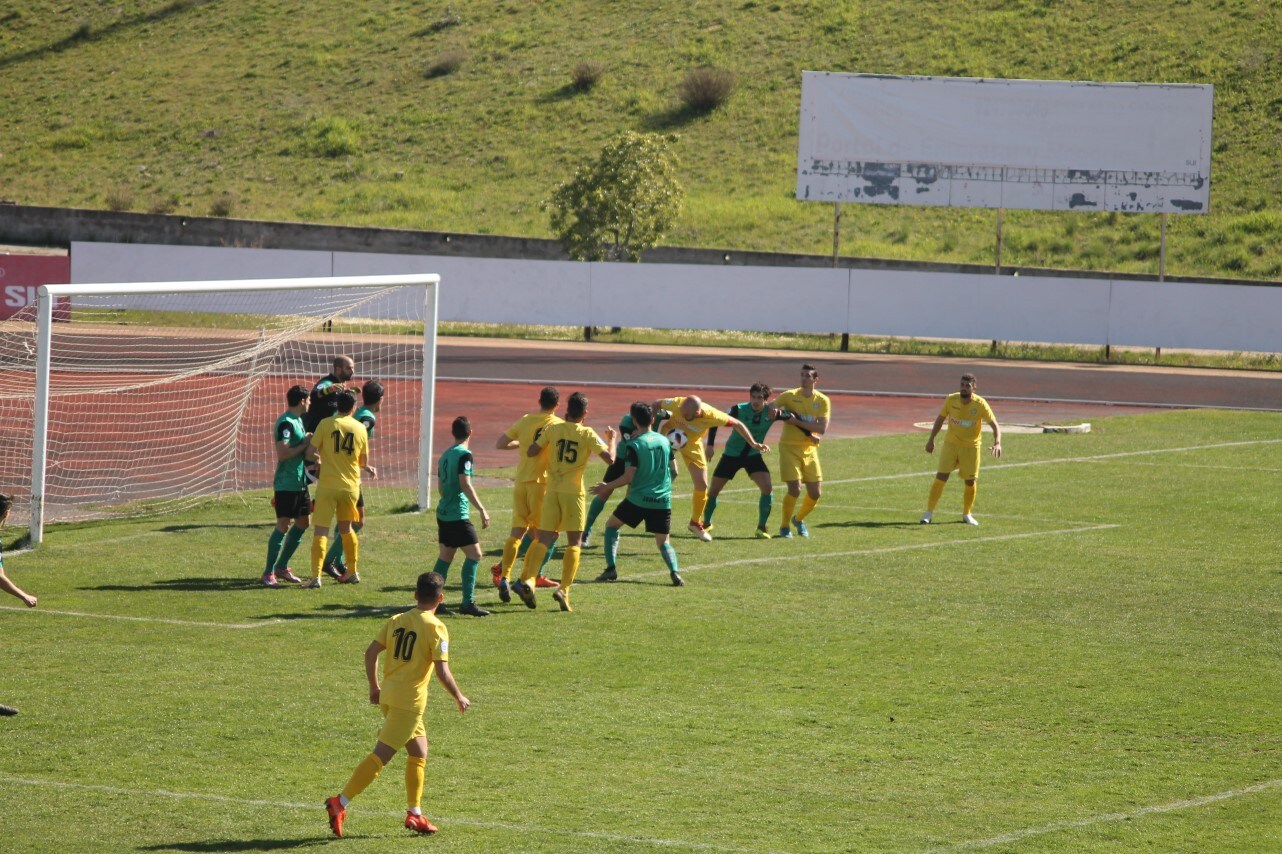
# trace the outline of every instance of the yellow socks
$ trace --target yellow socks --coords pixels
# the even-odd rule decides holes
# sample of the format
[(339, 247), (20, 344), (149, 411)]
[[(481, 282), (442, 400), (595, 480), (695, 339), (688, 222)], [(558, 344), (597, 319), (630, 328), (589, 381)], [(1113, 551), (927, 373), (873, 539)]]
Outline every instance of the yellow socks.
[(350, 571), (355, 575), (358, 570), (359, 547), (357, 535), (354, 530), (340, 535), (343, 543), (345, 556), (347, 560)]
[(321, 577), (322, 567), (323, 561), (328, 548), (328, 537), (324, 536), (314, 536), (312, 539), (311, 554), (311, 577), (317, 579)]
[(503, 573), (503, 578), (506, 580), (510, 579), (511, 572), (515, 564), (521, 538), (509, 536), (505, 542), (502, 553), (501, 562)]
[(577, 574), (580, 562), (581, 546), (566, 546), (563, 562), (563, 569), (562, 576), (560, 580), (560, 589), (563, 591), (568, 591), (574, 580)]
[(407, 808), (411, 810), (420, 806), (424, 786), (426, 758), (422, 757), (407, 756), (405, 775), (407, 803)]
[(376, 754), (371, 753), (357, 766), (342, 792), (343, 796), (349, 800), (353, 799), (372, 783), (382, 771), (384, 764)]
[(538, 573), (549, 548), (540, 541), (534, 541), (526, 552), (520, 579), (524, 584), (533, 580)]
[(977, 493), (977, 483), (971, 483), (964, 486), (963, 507), (963, 513), (967, 515), (971, 514), (975, 501)]
[(813, 498), (807, 494), (802, 501), (800, 510), (796, 514), (795, 518), (799, 521), (803, 521), (816, 506), (819, 499)]
[(702, 520), (704, 511), (708, 501), (708, 495), (706, 490), (694, 490), (692, 498), (692, 521), (699, 522)]
[(782, 517), (781, 528), (790, 526), (792, 520), (798, 497), (790, 494), (786, 494), (783, 501), (782, 508)]
[(942, 481), (936, 478), (932, 483), (928, 499), (927, 510), (933, 512), (937, 505), (941, 497), (947, 481)]

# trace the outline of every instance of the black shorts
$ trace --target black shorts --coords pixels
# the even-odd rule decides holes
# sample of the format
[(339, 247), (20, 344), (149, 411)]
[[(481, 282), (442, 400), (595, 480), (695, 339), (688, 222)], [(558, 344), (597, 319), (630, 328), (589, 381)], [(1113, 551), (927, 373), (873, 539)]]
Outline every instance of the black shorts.
[(754, 454), (743, 456), (733, 457), (723, 454), (714, 469), (713, 476), (729, 480), (734, 478), (738, 471), (743, 470), (750, 475), (762, 472), (768, 472), (768, 467), (763, 457), (759, 454)]
[(623, 475), (626, 467), (621, 455), (615, 462), (609, 465), (602, 478), (602, 482), (609, 483)]
[(671, 508), (643, 508), (625, 499), (614, 510), (613, 515), (630, 528), (634, 528), (644, 520), (646, 532), (654, 534), (668, 534), (671, 530)]
[(457, 521), (442, 520), (438, 518), (438, 540), (440, 545), (449, 548), (461, 548), (479, 543), (477, 532), (471, 522), (467, 520)]
[(307, 490), (297, 491), (276, 491), (272, 501), (277, 518), (296, 518), (311, 514), (312, 508), (310, 496)]

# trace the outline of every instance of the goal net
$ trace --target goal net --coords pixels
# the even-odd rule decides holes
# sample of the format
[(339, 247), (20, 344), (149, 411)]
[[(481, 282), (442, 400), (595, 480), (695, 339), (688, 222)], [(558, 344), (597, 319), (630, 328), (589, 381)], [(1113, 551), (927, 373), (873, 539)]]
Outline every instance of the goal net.
[(254, 500), (269, 501), (276, 463), (273, 426), (287, 407), (286, 392), (293, 385), (313, 386), (342, 354), (353, 357), (356, 374), (346, 385), (358, 391), (367, 380), (379, 380), (387, 390), (377, 415), (370, 456), (379, 476), (365, 485), (366, 504), (427, 506), (435, 371), (436, 275), (416, 275), (198, 282), (42, 286), (37, 305), (0, 324), (0, 372), (7, 387), (0, 401), (0, 430), (7, 451), (0, 458), (0, 490), (15, 497), (11, 523), (30, 526), (32, 542), (40, 542), (45, 523), (107, 517), (177, 513), (208, 497), (263, 490)]

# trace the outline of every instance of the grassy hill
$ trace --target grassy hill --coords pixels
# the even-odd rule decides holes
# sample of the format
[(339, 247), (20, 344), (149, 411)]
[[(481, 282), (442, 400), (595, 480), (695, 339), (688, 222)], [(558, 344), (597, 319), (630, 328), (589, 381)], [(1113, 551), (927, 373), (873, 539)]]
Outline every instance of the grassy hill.
[[(1216, 96), (1211, 215), (1170, 217), (1167, 274), (1281, 278), (1278, 146), (1282, 117), (1282, 4), (1276, 0), (1140, 0), (1121, 4), (1071, 0), (987, 0), (983, 2), (805, 0), (660, 0), (643, 4), (602, 0), (287, 2), (280, 0), (123, 0), (111, 3), (0, 2), (0, 95), (7, 131), (0, 139), (0, 196), (20, 203), (125, 209), (548, 237), (541, 200), (607, 139), (624, 128), (677, 132), (688, 201), (669, 244), (799, 252), (831, 252), (832, 207), (793, 198), (801, 70), (1213, 84)], [(1159, 221), (1155, 215), (1013, 212), (1006, 216), (1006, 264), (1156, 273)], [(843, 207), (843, 254), (988, 263), (993, 258), (995, 211), (905, 210), (849, 205)], [(684, 110), (675, 92), (684, 72), (703, 64), (731, 70), (740, 82), (727, 106), (704, 117)], [(595, 89), (581, 93), (571, 85), (571, 70), (579, 62), (600, 62), (606, 71)]]

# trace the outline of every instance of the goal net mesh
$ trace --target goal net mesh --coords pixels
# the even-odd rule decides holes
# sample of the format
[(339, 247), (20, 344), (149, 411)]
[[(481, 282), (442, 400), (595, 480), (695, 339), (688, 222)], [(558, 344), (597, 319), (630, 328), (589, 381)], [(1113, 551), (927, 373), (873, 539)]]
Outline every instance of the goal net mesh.
[[(250, 290), (58, 297), (53, 309), (45, 499), (45, 523), (104, 517), (176, 513), (207, 497), (266, 490), (245, 500), (263, 501), (266, 512), (276, 464), (272, 427), (287, 407), (286, 390), (295, 384), (310, 388), (330, 371), (335, 355), (351, 355), (357, 374), (347, 385), (356, 388), (373, 378), (387, 388), (371, 442), (371, 463), (378, 467), (378, 479), (367, 482), (366, 503), (415, 501), (424, 352), (424, 286), (319, 288), (311, 290)], [(14, 496), (13, 525), (30, 524), (37, 351), (35, 305), (0, 324), (0, 373), (7, 389), (0, 399), (0, 427), (6, 450), (0, 457), (0, 491)]]

